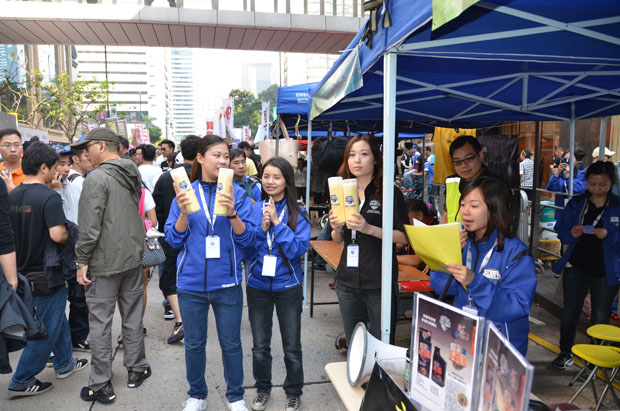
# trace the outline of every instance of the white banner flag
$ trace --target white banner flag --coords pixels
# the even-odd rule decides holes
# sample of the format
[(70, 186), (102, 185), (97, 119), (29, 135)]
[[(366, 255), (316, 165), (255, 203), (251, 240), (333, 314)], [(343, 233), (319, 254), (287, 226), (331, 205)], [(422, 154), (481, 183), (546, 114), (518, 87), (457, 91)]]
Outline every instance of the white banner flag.
[(247, 141), (251, 141), (252, 139), (250, 126), (243, 126), (242, 135), (242, 140)]
[(216, 134), (216, 126), (219, 120), (219, 118), (215, 117), (208, 117), (206, 120), (206, 135), (211, 135)]
[(261, 123), (258, 129), (255, 137), (254, 142), (259, 142), (265, 140), (269, 135), (269, 102), (262, 102), (261, 117)]
[[(232, 138), (235, 136), (233, 131), (234, 125), (234, 99), (230, 98), (223, 98), (222, 101), (222, 110), (225, 124), (225, 128), (227, 129), (230, 136)], [(221, 135), (221, 137), (225, 137), (225, 135)]]

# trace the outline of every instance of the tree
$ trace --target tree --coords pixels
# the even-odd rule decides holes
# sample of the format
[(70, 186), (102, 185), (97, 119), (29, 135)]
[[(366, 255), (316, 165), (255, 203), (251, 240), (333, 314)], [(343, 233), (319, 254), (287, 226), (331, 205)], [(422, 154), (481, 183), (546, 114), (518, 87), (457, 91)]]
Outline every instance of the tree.
[(277, 84), (273, 84), (264, 90), (258, 95), (258, 99), (264, 102), (269, 102), (273, 108), (277, 103), (277, 98), (278, 86)]
[(162, 135), (162, 131), (160, 127), (156, 126), (154, 123), (157, 119), (148, 115), (143, 116), (144, 123), (146, 127), (149, 131), (149, 138), (151, 143), (155, 145), (160, 140)]
[(238, 128), (249, 125), (251, 129), (252, 135), (257, 131), (261, 121), (260, 114), (261, 106), (261, 102), (255, 98), (252, 92), (246, 90), (234, 89), (229, 92), (229, 98), (234, 98), (234, 127)]
[[(42, 72), (38, 70), (28, 70), (25, 63), (18, 65), (24, 74), (24, 81), (18, 82), (13, 81), (14, 73), (3, 70), (4, 83), (1, 89), (0, 102), (3, 110), (17, 113), (19, 122), (33, 129), (51, 128), (60, 129), (72, 143), (76, 135), (81, 135), (84, 122), (89, 119), (95, 121), (97, 115), (105, 110), (105, 103), (112, 83), (105, 81), (100, 82), (78, 79), (73, 81), (65, 71), (57, 77), (47, 82)], [(11, 57), (15, 57), (15, 53), (11, 53)]]

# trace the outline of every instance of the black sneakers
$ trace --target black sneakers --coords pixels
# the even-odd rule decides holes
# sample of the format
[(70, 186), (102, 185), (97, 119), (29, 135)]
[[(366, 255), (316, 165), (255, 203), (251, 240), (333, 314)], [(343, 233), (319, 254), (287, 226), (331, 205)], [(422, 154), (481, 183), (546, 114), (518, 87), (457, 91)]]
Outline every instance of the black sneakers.
[(88, 363), (88, 359), (77, 359), (76, 362), (75, 366), (71, 369), (63, 373), (56, 373), (56, 378), (61, 379), (67, 378), (68, 377), (75, 372), (85, 368)]
[(92, 390), (90, 387), (82, 387), (80, 394), (80, 398), (85, 401), (98, 401), (103, 404), (112, 402), (116, 397), (113, 387), (110, 381), (103, 387), (97, 391)]
[(90, 346), (87, 340), (83, 340), (83, 341), (73, 344), (73, 351), (88, 352), (90, 352)]
[(146, 379), (151, 376), (151, 368), (147, 366), (147, 368), (141, 371), (128, 371), (128, 382), (127, 384), (128, 388), (136, 388), (140, 386), (144, 381)]
[(165, 320), (171, 320), (175, 319), (175, 316), (170, 306), (164, 306), (164, 316), (163, 316)]
[(8, 390), (12, 397), (25, 396), (29, 396), (38, 395), (50, 390), (53, 386), (53, 384), (48, 382), (42, 382), (35, 379), (35, 383), (29, 387), (22, 389), (16, 390), (18, 389), (13, 389), (9, 388)]
[(552, 361), (552, 366), (557, 369), (563, 370), (567, 368), (569, 366), (573, 364), (573, 357), (571, 353), (565, 352), (561, 352), (558, 356), (557, 358)]
[(184, 331), (183, 324), (178, 322), (174, 325), (171, 335), (168, 337), (167, 342), (168, 344), (172, 344), (181, 340), (184, 338)]

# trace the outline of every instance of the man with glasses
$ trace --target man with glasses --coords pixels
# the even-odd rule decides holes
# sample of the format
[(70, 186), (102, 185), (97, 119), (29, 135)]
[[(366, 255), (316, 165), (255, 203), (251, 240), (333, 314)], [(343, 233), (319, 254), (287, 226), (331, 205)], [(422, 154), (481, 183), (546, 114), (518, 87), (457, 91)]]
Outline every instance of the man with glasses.
[(24, 182), (26, 176), (22, 170), (22, 155), (23, 151), (21, 135), (17, 129), (8, 129), (0, 130), (0, 153), (4, 161), (0, 165), (0, 175), (6, 184), (8, 192), (10, 192), (17, 186)]
[(450, 223), (462, 220), (459, 214), (461, 189), (469, 182), (474, 180), (481, 176), (495, 176), (483, 163), (483, 158), (482, 147), (480, 143), (475, 137), (466, 135), (459, 137), (451, 143), (449, 150), (456, 173), (446, 178), (446, 192), (445, 211), (442, 216), (440, 224)]
[(124, 364), (128, 370), (127, 387), (135, 388), (151, 375), (151, 369), (146, 359), (142, 318), (143, 294), (142, 259), (145, 233), (143, 224), (138, 212), (142, 180), (137, 167), (131, 160), (120, 158), (119, 153), (120, 139), (108, 128), (97, 128), (90, 131), (84, 139), (71, 145), (75, 149), (85, 149), (89, 159), (94, 168), (84, 180), (78, 208), (78, 221), (79, 239), (76, 246), (78, 283), (84, 286), (89, 313), (91, 362), (91, 373), (88, 386), (81, 389), (80, 396), (85, 401), (111, 402), (116, 398), (112, 385), (112, 322), (117, 301), (121, 316), (124, 353)]

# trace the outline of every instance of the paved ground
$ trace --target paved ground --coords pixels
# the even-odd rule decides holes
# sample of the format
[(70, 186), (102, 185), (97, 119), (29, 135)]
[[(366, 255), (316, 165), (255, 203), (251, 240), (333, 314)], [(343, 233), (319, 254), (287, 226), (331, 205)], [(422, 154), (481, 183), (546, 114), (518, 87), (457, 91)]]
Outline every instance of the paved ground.
[[(126, 387), (127, 374), (122, 362), (123, 349), (119, 349), (115, 357), (113, 382), (117, 395), (116, 401), (108, 406), (86, 403), (79, 399), (79, 389), (88, 382), (88, 369), (79, 372), (64, 380), (56, 380), (51, 369), (46, 369), (37, 377), (44, 381), (52, 381), (55, 387), (50, 392), (34, 397), (9, 400), (6, 389), (10, 375), (0, 375), (0, 410), (83, 410), (179, 410), (186, 397), (187, 385), (185, 378), (184, 353), (183, 344), (169, 345), (165, 341), (173, 325), (173, 321), (164, 321), (162, 316), (161, 295), (155, 280), (149, 284), (149, 299), (145, 322), (148, 332), (146, 339), (147, 355), (154, 373), (141, 387), (131, 390)], [(301, 406), (306, 410), (342, 410), (343, 406), (325, 373), (324, 366), (329, 362), (346, 360), (346, 352), (334, 350), (334, 337), (341, 331), (340, 314), (336, 305), (316, 306), (314, 318), (310, 319), (308, 309), (302, 314), (302, 331), (305, 377), (306, 384)], [(536, 367), (533, 392), (549, 404), (567, 402), (575, 389), (566, 386), (577, 371), (576, 366), (560, 373), (549, 366), (555, 355), (546, 348), (530, 341), (527, 359)], [(212, 314), (209, 320), (207, 379), (209, 387), (208, 410), (226, 410), (225, 389), (221, 360)], [(533, 322), (531, 332), (556, 345), (559, 338), (559, 320), (550, 313), (545, 300), (542, 306), (536, 303), (532, 310)], [(268, 410), (280, 410), (284, 408), (285, 395), (280, 387), (285, 375), (279, 337), (275, 333), (273, 342), (274, 362), (273, 371), (275, 387)], [(244, 312), (242, 328), (246, 393), (245, 398), (249, 403), (255, 394), (251, 369), (251, 336), (247, 313)], [(331, 272), (319, 272), (317, 276), (316, 301), (335, 301), (335, 294), (327, 285), (332, 279)], [(551, 297), (558, 281), (549, 271), (539, 277), (539, 296)], [(410, 345), (410, 321), (399, 321), (397, 328), (397, 344), (403, 346)], [(575, 403), (582, 408), (592, 407), (594, 403), (590, 389)], [(116, 316), (112, 335), (118, 335), (120, 328), (120, 319)], [(11, 353), (11, 363), (15, 368), (19, 353)], [(617, 408), (608, 401), (606, 409)], [(579, 341), (588, 342), (584, 336), (579, 335)], [(77, 352), (78, 357), (90, 357)]]

